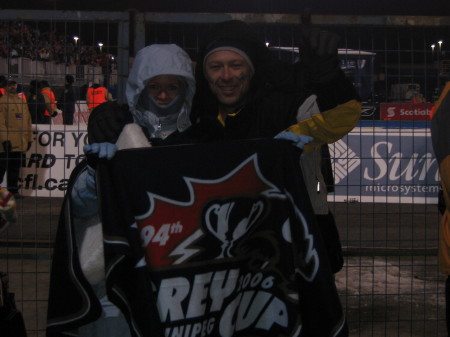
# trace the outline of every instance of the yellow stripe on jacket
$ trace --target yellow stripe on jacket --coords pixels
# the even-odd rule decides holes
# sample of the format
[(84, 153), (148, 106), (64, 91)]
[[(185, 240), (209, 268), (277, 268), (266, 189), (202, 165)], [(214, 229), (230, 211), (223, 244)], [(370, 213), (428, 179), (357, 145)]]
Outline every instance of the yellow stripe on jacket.
[(356, 125), (360, 119), (361, 111), (361, 103), (356, 100), (352, 100), (325, 111), (319, 114), (315, 114), (310, 118), (303, 120), (296, 124), (289, 127), (287, 131), (293, 132), (298, 134), (307, 135), (313, 137), (314, 141), (304, 146), (304, 151), (309, 152), (321, 145), (335, 142), (349, 133)]

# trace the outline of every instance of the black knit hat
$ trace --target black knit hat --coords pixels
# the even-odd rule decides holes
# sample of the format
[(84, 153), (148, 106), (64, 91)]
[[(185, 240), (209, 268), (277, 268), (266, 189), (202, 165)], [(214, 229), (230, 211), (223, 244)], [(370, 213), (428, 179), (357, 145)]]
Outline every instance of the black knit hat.
[(252, 74), (255, 72), (253, 54), (250, 48), (245, 44), (239, 41), (221, 40), (216, 42), (209, 45), (207, 49), (203, 61), (204, 65), (207, 58), (212, 54), (219, 51), (231, 51), (237, 53), (245, 59), (249, 65), (251, 69)]

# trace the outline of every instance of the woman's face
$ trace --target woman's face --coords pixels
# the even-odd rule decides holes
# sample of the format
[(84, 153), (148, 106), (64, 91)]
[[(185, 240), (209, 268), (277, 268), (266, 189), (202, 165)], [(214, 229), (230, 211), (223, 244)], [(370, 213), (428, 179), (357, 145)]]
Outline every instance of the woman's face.
[(182, 89), (182, 82), (178, 76), (172, 75), (161, 75), (153, 77), (149, 80), (146, 86), (148, 92), (150, 96), (154, 99), (156, 103), (163, 106), (169, 104), (181, 93)]

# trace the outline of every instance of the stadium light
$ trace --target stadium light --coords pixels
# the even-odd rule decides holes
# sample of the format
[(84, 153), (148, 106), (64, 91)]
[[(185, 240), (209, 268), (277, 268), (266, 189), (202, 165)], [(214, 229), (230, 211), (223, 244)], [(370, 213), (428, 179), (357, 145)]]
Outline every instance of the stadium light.
[(98, 45), (100, 49), (100, 52), (102, 52), (103, 43), (101, 42), (99, 42)]
[(75, 45), (77, 45), (77, 42), (79, 38), (78, 36), (74, 36), (73, 38), (75, 42)]

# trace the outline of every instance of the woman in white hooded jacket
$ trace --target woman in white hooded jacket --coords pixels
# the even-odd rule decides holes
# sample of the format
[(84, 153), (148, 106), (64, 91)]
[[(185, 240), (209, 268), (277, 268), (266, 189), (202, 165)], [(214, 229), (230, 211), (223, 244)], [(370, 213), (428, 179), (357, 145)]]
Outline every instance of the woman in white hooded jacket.
[[(102, 128), (103, 121), (94, 119), (96, 115), (94, 110), (89, 120), (88, 131), (90, 144), (84, 147), (84, 151), (88, 158), (88, 165), (75, 170), (66, 197), (69, 207), (64, 207), (70, 214), (59, 226), (72, 233), (76, 240), (76, 244), (73, 248), (78, 254), (83, 275), (77, 275), (73, 268), (61, 268), (61, 263), (53, 263), (49, 300), (48, 323), (47, 329), (53, 333), (72, 330), (79, 314), (79, 323), (78, 330), (79, 336), (92, 336), (125, 337), (130, 336), (128, 324), (119, 309), (107, 299), (105, 287), (105, 273), (103, 257), (103, 245), (95, 178), (95, 167), (89, 159), (91, 155), (95, 158), (112, 158), (118, 148), (115, 143), (126, 148), (158, 145), (168, 137), (181, 133), (191, 125), (189, 118), (192, 100), (195, 92), (195, 81), (191, 59), (183, 49), (173, 44), (154, 44), (141, 49), (137, 54), (128, 78), (126, 89), (126, 96), (133, 123), (126, 126), (118, 140), (115, 135), (107, 139), (92, 139), (89, 128)], [(59, 300), (61, 283), (68, 279), (75, 280), (84, 277), (91, 286), (102, 307), (102, 313), (99, 319), (88, 319), (89, 313), (74, 305), (70, 322), (66, 321), (68, 301)], [(101, 110), (121, 110), (123, 116), (123, 108), (114, 102), (107, 102), (95, 108)], [(65, 249), (64, 255), (71, 248), (67, 245), (56, 242), (54, 255), (58, 254), (58, 249)], [(63, 279), (57, 281), (60, 273), (74, 273)], [(64, 316), (58, 317), (61, 310), (57, 307), (64, 305)]]
[[(145, 135), (150, 145), (159, 145), (161, 141), (174, 133), (181, 133), (191, 125), (190, 120), (191, 103), (195, 92), (195, 81), (192, 62), (187, 53), (175, 44), (154, 44), (141, 49), (137, 54), (128, 78), (126, 89), (128, 108), (132, 115), (133, 122), (138, 125)], [(92, 201), (85, 200), (86, 194), (76, 188), (80, 186), (85, 191), (84, 185), (76, 182), (71, 193), (75, 217), (84, 218), (92, 216), (91, 211), (97, 212), (97, 207), (93, 207)], [(90, 144), (84, 147), (84, 152), (88, 155), (111, 158), (117, 149), (116, 145), (112, 143), (113, 137), (105, 141), (97, 140), (91, 141), (91, 135), (89, 130)], [(93, 176), (94, 169), (88, 165), (86, 171), (83, 175)], [(114, 103), (105, 103), (96, 109), (109, 109)], [(95, 122), (98, 128), (102, 121), (92, 121), (93, 114), (88, 123)], [(133, 147), (126, 143), (126, 147)], [(81, 198), (78, 193), (82, 193)], [(135, 136), (134, 132), (131, 137)]]
[[(152, 45), (144, 48), (138, 52), (129, 76), (126, 89), (126, 95), (130, 111), (132, 112), (134, 121), (141, 126), (148, 137), (163, 139), (175, 131), (181, 132), (185, 130), (191, 125), (189, 118), (192, 100), (195, 93), (195, 82), (192, 62), (186, 52), (174, 44), (168, 45)], [(178, 86), (168, 80), (167, 75), (178, 78), (179, 82)]]

